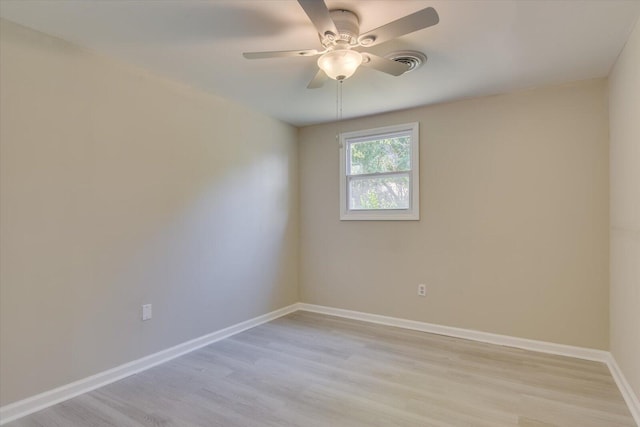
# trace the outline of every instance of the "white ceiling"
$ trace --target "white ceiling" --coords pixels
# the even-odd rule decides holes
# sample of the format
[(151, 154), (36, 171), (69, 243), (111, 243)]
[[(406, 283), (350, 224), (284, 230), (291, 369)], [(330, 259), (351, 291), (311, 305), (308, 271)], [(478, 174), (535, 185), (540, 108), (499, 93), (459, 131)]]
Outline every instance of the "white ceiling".
[[(419, 50), (430, 58), (422, 68), (397, 77), (361, 67), (343, 86), (343, 118), (355, 117), (468, 97), (493, 94), (546, 85), (606, 76), (623, 46), (640, 13), (640, 0), (489, 0), (467, 1), (389, 0), (326, 0), (329, 9), (349, 9), (360, 17), (362, 33), (430, 5), (440, 14), (440, 24), (373, 47), (369, 51), (382, 56), (396, 50)], [(316, 58), (307, 57), (247, 60), (241, 56), (244, 51), (311, 49), (320, 48), (316, 31), (296, 0), (55, 0), (0, 0), (0, 17), (73, 42), (93, 50), (148, 69), (155, 73), (231, 99), (295, 125), (302, 125), (336, 120), (336, 82), (331, 81), (320, 89), (309, 90), (305, 87), (316, 72)]]

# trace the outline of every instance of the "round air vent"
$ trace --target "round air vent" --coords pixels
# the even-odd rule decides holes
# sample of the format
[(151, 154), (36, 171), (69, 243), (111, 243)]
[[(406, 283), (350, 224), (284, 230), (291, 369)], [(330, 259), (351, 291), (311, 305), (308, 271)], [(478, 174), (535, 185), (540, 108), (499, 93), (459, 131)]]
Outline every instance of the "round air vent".
[(399, 51), (397, 52), (393, 52), (385, 56), (386, 58), (409, 65), (409, 68), (406, 72), (412, 71), (420, 67), (427, 61), (427, 57), (423, 53), (415, 51)]

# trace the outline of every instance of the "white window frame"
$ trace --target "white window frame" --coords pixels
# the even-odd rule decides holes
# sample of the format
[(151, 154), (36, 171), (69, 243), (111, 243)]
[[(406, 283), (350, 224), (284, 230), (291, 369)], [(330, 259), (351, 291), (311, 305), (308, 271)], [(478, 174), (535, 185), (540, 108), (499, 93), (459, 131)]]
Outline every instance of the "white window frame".
[[(419, 220), (419, 122), (410, 123), (342, 133), (340, 135), (340, 220)], [(374, 139), (381, 136), (398, 133), (406, 133), (408, 130), (411, 135), (411, 169), (409, 173), (409, 189), (410, 193), (408, 209), (353, 210), (349, 209), (348, 198), (349, 181), (350, 177), (347, 172), (347, 168), (350, 143), (362, 141), (367, 138)]]

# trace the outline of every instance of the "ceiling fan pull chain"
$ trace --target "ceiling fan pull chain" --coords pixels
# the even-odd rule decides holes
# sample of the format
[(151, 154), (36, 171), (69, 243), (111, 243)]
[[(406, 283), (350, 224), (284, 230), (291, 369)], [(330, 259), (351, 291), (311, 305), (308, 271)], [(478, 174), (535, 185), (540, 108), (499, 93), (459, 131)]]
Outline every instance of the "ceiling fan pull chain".
[(343, 116), (343, 92), (342, 88), (343, 80), (336, 80), (336, 121), (338, 129), (336, 133), (336, 140), (339, 144), (340, 148), (342, 148), (340, 141), (340, 122)]
[(343, 80), (339, 80), (338, 82), (337, 80), (337, 119), (338, 121), (342, 120), (343, 116)]
[(336, 83), (336, 102), (335, 106), (336, 116), (336, 121), (339, 121), (340, 115), (340, 108), (339, 103), (340, 105), (339, 98), (339, 85), (337, 80)]

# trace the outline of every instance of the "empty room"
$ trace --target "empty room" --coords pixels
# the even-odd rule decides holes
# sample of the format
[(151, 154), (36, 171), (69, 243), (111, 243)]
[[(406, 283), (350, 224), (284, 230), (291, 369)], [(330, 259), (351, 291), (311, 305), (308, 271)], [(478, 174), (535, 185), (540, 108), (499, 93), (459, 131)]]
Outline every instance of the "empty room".
[(8, 427), (366, 427), (640, 427), (640, 0), (0, 0), (0, 425)]

